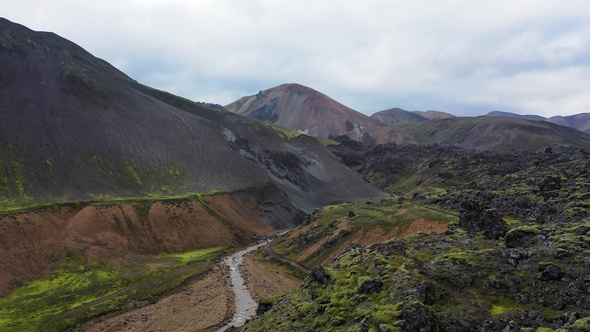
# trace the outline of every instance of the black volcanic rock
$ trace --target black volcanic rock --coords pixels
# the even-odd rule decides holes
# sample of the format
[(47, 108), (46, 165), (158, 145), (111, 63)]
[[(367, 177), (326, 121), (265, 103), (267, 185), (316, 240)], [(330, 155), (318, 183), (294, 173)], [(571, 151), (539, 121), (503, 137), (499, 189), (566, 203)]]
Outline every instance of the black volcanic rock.
[(498, 239), (506, 234), (507, 225), (497, 211), (492, 209), (486, 208), (482, 203), (471, 201), (466, 201), (461, 204), (461, 212), (459, 215), (459, 227), (463, 228), (468, 234), (473, 234), (479, 232), (483, 232), (484, 236), (489, 239)]

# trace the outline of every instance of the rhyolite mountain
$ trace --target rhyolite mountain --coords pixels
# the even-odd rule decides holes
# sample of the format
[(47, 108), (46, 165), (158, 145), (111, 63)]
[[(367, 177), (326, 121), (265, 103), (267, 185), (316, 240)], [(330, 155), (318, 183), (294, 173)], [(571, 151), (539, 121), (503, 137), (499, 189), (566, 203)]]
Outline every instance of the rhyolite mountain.
[(328, 138), (330, 136), (346, 135), (350, 138), (368, 145), (393, 142), (400, 144), (410, 144), (414, 142), (403, 134), (387, 126), (380, 122), (354, 110), (311, 88), (297, 84), (284, 84), (276, 87), (261, 91), (257, 94), (243, 97), (232, 103), (224, 106), (227, 110), (259, 120), (265, 121), (313, 136)]
[(400, 126), (407, 134), (422, 145), (429, 145), (436, 144), (446, 146), (455, 146), (468, 149), (507, 151), (511, 150), (530, 151), (569, 146), (577, 147), (586, 149), (590, 149), (590, 135), (571, 128), (557, 125), (544, 121), (538, 121), (520, 118), (508, 117), (495, 117), (482, 116), (478, 117), (459, 117), (405, 124)]
[(568, 116), (556, 116), (546, 119), (546, 121), (560, 125), (565, 126), (571, 127), (590, 134), (590, 113), (581, 113), (577, 114)]
[(430, 120), (428, 118), (419, 114), (412, 112), (410, 112), (400, 108), (392, 108), (386, 110), (380, 111), (373, 114), (370, 117), (388, 125), (403, 124), (413, 122), (418, 122)]
[(0, 296), (29, 280), (46, 275), (70, 253), (81, 253), (94, 259), (119, 257), (131, 254), (156, 254), (163, 251), (176, 252), (222, 245), (240, 246), (276, 229), (290, 227), (297, 222), (300, 215), (326, 203), (372, 196), (382, 193), (345, 165), (314, 138), (228, 112), (211, 108), (140, 84), (106, 62), (95, 57), (77, 45), (52, 33), (34, 31), (0, 17), (0, 237)]

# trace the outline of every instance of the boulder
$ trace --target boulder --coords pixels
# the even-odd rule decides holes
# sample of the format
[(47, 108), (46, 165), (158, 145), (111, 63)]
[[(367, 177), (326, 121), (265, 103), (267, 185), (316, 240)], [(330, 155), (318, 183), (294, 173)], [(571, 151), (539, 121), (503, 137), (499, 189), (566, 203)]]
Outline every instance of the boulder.
[(542, 270), (538, 275), (537, 278), (541, 280), (546, 281), (559, 280), (561, 275), (561, 269), (558, 265), (550, 264), (542, 268), (541, 266)]
[(463, 229), (471, 236), (476, 233), (482, 232), (486, 238), (496, 240), (502, 237), (506, 234), (507, 225), (498, 212), (494, 209), (487, 209), (480, 202), (474, 201), (466, 201), (461, 204), (461, 209), (459, 217), (459, 227)]

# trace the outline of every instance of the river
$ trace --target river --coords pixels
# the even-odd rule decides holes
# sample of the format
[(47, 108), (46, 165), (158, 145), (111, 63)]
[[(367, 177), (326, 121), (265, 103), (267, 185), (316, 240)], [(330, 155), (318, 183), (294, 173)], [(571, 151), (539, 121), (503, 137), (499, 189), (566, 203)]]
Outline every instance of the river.
[(231, 279), (232, 287), (235, 294), (235, 300), (236, 310), (232, 321), (218, 330), (217, 332), (221, 332), (225, 331), (231, 327), (239, 327), (244, 325), (248, 319), (252, 319), (255, 315), (258, 304), (251, 296), (250, 292), (248, 290), (240, 270), (240, 267), (246, 254), (263, 246), (271, 240), (252, 246), (235, 253), (224, 260), (224, 262), (229, 268)]

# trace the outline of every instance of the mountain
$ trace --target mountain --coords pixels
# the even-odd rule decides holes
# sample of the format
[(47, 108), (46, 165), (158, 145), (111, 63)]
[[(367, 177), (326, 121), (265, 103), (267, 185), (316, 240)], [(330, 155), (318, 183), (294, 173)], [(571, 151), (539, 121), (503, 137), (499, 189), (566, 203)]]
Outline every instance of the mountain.
[(68, 257), (81, 254), (89, 259), (106, 259), (111, 262), (129, 255), (184, 251), (221, 245), (240, 246), (277, 229), (288, 228), (299, 222), (301, 215), (327, 203), (378, 195), (382, 193), (345, 165), (314, 138), (228, 112), (214, 109), (140, 84), (106, 62), (93, 56), (77, 45), (52, 33), (35, 31), (0, 18), (0, 217), (2, 228), (0, 235), (0, 294), (5, 294), (26, 281), (46, 275)]
[(532, 120), (536, 120), (541, 121), (546, 119), (547, 118), (537, 115), (523, 115), (509, 112), (497, 111), (492, 111), (488, 113), (484, 116), (493, 117), (507, 117), (520, 118)]
[(416, 111), (412, 112), (415, 113), (424, 117), (428, 119), (440, 119), (456, 117), (453, 115), (448, 113), (437, 111), (431, 110), (427, 110), (429, 111)]
[(229, 111), (256, 119), (268, 122), (313, 136), (328, 138), (329, 136), (346, 135), (355, 140), (360, 141), (367, 145), (374, 145), (378, 143), (394, 142), (400, 144), (410, 144), (414, 142), (399, 132), (387, 126), (382, 123), (352, 109), (313, 89), (297, 84), (285, 84), (262, 91), (255, 95), (243, 97), (224, 107)]
[(406, 124), (401, 127), (418, 142), (425, 145), (437, 144), (447, 146), (455, 146), (469, 149), (488, 150), (541, 150), (549, 147), (553, 148), (567, 146), (573, 146), (586, 149), (590, 148), (590, 135), (570, 128), (543, 121), (536, 121), (518, 118), (496, 117), (483, 117), (461, 117)]
[(403, 124), (413, 122), (417, 122), (426, 121), (429, 119), (419, 114), (404, 110), (400, 108), (393, 108), (386, 110), (380, 111), (371, 115), (370, 117), (388, 125)]
[(556, 116), (546, 119), (546, 121), (560, 125), (574, 128), (587, 133), (590, 133), (590, 113), (583, 113), (569, 116)]

